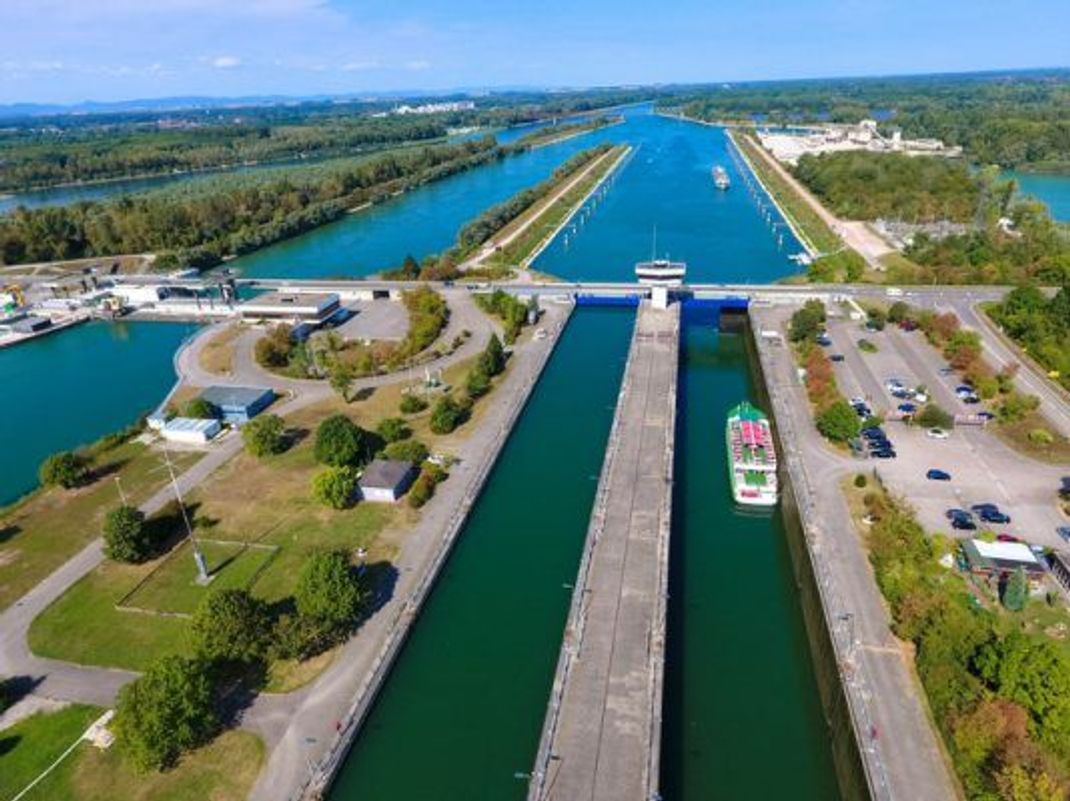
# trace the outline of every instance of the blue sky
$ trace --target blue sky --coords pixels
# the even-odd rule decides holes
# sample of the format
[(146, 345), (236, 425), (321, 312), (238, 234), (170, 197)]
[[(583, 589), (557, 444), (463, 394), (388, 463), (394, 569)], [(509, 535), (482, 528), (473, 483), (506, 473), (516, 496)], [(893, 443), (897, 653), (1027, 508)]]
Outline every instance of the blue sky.
[(291, 0), (0, 0), (0, 101), (67, 102), (186, 95), (300, 94), (522, 85), (554, 86), (668, 82), (728, 81), (822, 76), (889, 74), (1070, 65), (1070, 1), (1036, 0), (1017, 4), (984, 0), (706, 0), (663, 0), (657, 3), (596, 0)]

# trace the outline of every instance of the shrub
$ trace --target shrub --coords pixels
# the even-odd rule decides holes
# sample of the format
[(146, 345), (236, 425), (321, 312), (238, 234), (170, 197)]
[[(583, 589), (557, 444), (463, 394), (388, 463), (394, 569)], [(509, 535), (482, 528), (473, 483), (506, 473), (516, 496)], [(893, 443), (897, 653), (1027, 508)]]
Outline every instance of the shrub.
[(1019, 567), (1008, 579), (1001, 599), (1004, 607), (1011, 611), (1022, 611), (1028, 599), (1028, 586), (1026, 577), (1023, 569)]
[(344, 414), (334, 414), (323, 420), (318, 426), (315, 438), (314, 453), (316, 460), (322, 463), (336, 467), (347, 466), (360, 466), (370, 458), (372, 446), (368, 433), (358, 426)]
[(859, 473), (855, 477), (853, 482), (855, 487), (861, 489), (865, 488), (869, 482), (867, 478), (864, 474)]
[(428, 408), (428, 402), (420, 397), (411, 393), (407, 393), (402, 396), (399, 407), (402, 414), (416, 414)]
[(311, 555), (301, 568), (294, 597), (297, 611), (301, 616), (318, 622), (328, 629), (336, 631), (347, 631), (358, 617), (366, 594), (360, 585), (345, 553), (341, 551), (321, 551)]
[(184, 408), (183, 416), (198, 419), (217, 419), (221, 416), (218, 408), (213, 404), (201, 397), (197, 397), (190, 400)]
[(252, 455), (259, 458), (280, 453), (285, 450), (284, 421), (276, 414), (261, 414), (242, 427), (242, 437), (247, 451)]
[(429, 451), (426, 445), (415, 439), (409, 439), (392, 442), (383, 449), (383, 456), (388, 459), (412, 462), (414, 465), (422, 463), (429, 456)]
[(267, 334), (256, 342), (254, 349), (255, 358), (260, 365), (270, 368), (279, 368), (287, 366), (294, 351), (293, 332), (292, 326), (285, 324), (281, 324), (276, 326)]
[(44, 461), (39, 469), (39, 478), (42, 484), (47, 487), (59, 486), (69, 490), (82, 484), (88, 476), (88, 466), (84, 457), (77, 453), (69, 451), (63, 451), (49, 456)]
[(145, 514), (138, 509), (125, 504), (109, 511), (105, 517), (103, 528), (103, 534), (105, 542), (105, 554), (112, 560), (129, 563), (138, 563), (144, 561), (152, 555), (153, 544), (151, 534), (145, 525)]
[(824, 304), (819, 300), (814, 299), (806, 302), (802, 307), (793, 313), (789, 327), (789, 339), (793, 342), (812, 340), (823, 327), (826, 320), (826, 312)]
[(242, 589), (224, 589), (209, 593), (198, 606), (190, 625), (190, 636), (194, 651), (209, 660), (250, 663), (261, 660), (267, 651), (272, 631), (272, 619), (266, 604)]
[(354, 468), (347, 466), (340, 467), (329, 467), (316, 474), (312, 480), (312, 494), (314, 499), (323, 504), (337, 510), (345, 509), (352, 504), (357, 482), (357, 473)]
[(412, 435), (412, 430), (403, 418), (386, 418), (380, 422), (376, 429), (376, 433), (387, 443), (392, 443), (407, 439)]
[(1036, 396), (1022, 394), (1017, 391), (1013, 391), (1005, 396), (997, 411), (1000, 420), (1006, 422), (1019, 422), (1038, 408), (1040, 401)]
[(180, 754), (205, 743), (217, 729), (218, 721), (214, 704), (214, 691), (207, 664), (200, 660), (191, 660), (175, 655), (163, 657), (151, 665), (143, 675), (120, 691), (114, 722), (114, 728), (124, 753), (140, 768), (161, 770), (174, 764)]
[(1037, 428), (1029, 431), (1027, 435), (1029, 442), (1036, 445), (1044, 446), (1053, 444), (1055, 440), (1054, 435), (1046, 429), (1042, 428)]
[(878, 352), (878, 347), (868, 339), (862, 338), (858, 340), (857, 345), (860, 351), (867, 353), (874, 353)]
[(480, 355), (478, 362), (478, 366), (488, 378), (498, 375), (505, 369), (506, 359), (503, 347), (501, 341), (496, 334), (492, 334), (490, 339), (487, 345)]
[(935, 403), (928, 403), (915, 415), (914, 420), (918, 425), (928, 428), (936, 428), (949, 429), (953, 427), (954, 423), (954, 416)]
[(857, 437), (860, 431), (860, 424), (859, 419), (853, 408), (845, 400), (838, 400), (817, 415), (816, 426), (820, 433), (828, 439), (835, 442), (845, 442)]
[(446, 471), (434, 464), (427, 463), (422, 467), (421, 472), (408, 493), (408, 503), (413, 508), (420, 508), (433, 497), (437, 484), (447, 477)]
[(432, 432), (439, 435), (451, 433), (467, 418), (469, 410), (466, 406), (459, 403), (447, 394), (437, 402), (431, 416), (430, 427)]

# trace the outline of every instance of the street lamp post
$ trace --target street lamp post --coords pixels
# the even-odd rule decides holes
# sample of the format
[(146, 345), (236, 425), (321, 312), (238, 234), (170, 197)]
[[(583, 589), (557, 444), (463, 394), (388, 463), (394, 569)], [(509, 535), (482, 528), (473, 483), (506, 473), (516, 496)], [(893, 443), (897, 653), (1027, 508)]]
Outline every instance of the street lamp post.
[(198, 572), (198, 584), (207, 584), (211, 579), (204, 556), (200, 548), (189, 519), (166, 444), (164, 444), (163, 449), (165, 461), (172, 486), (187, 533), (190, 540), (194, 558)]

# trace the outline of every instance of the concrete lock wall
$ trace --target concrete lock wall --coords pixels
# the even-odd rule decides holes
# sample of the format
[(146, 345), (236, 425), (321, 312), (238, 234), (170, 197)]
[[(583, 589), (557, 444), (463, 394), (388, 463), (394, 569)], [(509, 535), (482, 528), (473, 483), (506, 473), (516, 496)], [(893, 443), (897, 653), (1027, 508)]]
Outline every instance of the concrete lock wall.
[[(829, 739), (838, 780), (844, 801), (869, 801), (871, 797), (848, 703), (841, 681), (836, 655), (801, 523), (794, 487), (781, 459), (779, 478), (781, 486), (781, 509), (799, 602), (803, 615), (816, 679), (827, 724)], [(748, 318), (742, 321), (749, 366), (761, 407), (770, 410), (769, 417), (779, 453), (786, 453), (768, 395), (765, 378), (757, 350), (753, 328)]]

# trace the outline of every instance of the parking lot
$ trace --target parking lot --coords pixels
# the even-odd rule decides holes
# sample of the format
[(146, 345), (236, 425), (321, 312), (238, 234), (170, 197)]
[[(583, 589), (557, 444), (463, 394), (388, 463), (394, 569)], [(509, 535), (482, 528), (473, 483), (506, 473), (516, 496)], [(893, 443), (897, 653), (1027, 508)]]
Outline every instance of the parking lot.
[[(1011, 516), (1010, 524), (987, 524), (975, 518), (979, 530), (1011, 535), (1029, 543), (1052, 547), (1066, 547), (1054, 529), (1067, 523), (1056, 506), (1056, 494), (1070, 468), (1047, 465), (1016, 453), (981, 425), (957, 425), (946, 439), (931, 439), (923, 428), (896, 419), (898, 406), (906, 400), (893, 397), (886, 385), (889, 379), (897, 379), (907, 388), (923, 387), (931, 400), (950, 413), (960, 415), (976, 414), (982, 407), (964, 402), (954, 391), (961, 382), (920, 332), (906, 332), (890, 325), (882, 332), (866, 331), (859, 322), (841, 318), (829, 319), (827, 354), (844, 356), (832, 364), (843, 395), (863, 398), (874, 413), (886, 418), (883, 428), (896, 453), (895, 459), (864, 459), (859, 468), (874, 469), (891, 490), (907, 499), (915, 508), (925, 528), (967, 538), (977, 532), (953, 530), (944, 512), (951, 508), (969, 509), (973, 504), (992, 503)], [(948, 482), (928, 479), (925, 474), (931, 469), (946, 471), (952, 477)], [(878, 349), (868, 354), (858, 348), (858, 339), (865, 338)]]

